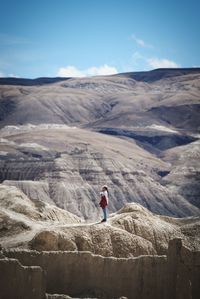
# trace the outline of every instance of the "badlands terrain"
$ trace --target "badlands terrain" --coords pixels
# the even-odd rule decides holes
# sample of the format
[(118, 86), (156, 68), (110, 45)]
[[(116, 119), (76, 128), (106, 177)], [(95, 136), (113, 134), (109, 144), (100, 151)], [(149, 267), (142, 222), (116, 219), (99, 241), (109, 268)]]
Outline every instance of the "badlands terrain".
[(200, 193), (199, 184), (199, 164), (200, 148), (199, 143), (200, 113), (200, 69), (160, 69), (148, 72), (128, 73), (104, 77), (80, 78), (60, 78), (50, 79), (41, 78), (36, 80), (5, 78), (0, 79), (0, 136), (1, 140), (0, 151), (0, 179), (2, 184), (19, 187), (30, 199), (37, 199), (54, 204), (86, 219), (98, 219), (100, 213), (98, 204), (101, 185), (108, 184), (110, 191), (110, 212), (115, 212), (128, 202), (137, 202), (156, 214), (181, 217), (185, 216), (198, 215), (200, 206), (199, 197)]
[(175, 218), (164, 216), (155, 215), (140, 205), (133, 203), (127, 204), (117, 212), (112, 214), (106, 224), (95, 222), (86, 223), (78, 217), (64, 210), (39, 200), (30, 200), (24, 193), (14, 186), (8, 186), (0, 185), (0, 192), (1, 216), (0, 231), (1, 245), (5, 248), (23, 248), (41, 251), (61, 250), (72, 251), (89, 251), (104, 256), (125, 257), (127, 258), (142, 255), (159, 255), (166, 254), (169, 240), (175, 238), (181, 238), (188, 247), (197, 250), (200, 246), (200, 232), (199, 228), (200, 224), (199, 217)]
[[(160, 69), (148, 72), (128, 73), (102, 77), (80, 78), (40, 78), (36, 79), (0, 78), (0, 244), (2, 248), (2, 265), (9, 277), (13, 271), (24, 273), (32, 270), (27, 267), (37, 266), (41, 267), (36, 274), (41, 290), (41, 294), (19, 293), (19, 298), (43, 298), (45, 293), (67, 294), (77, 298), (89, 297), (94, 298), (118, 298), (123, 295), (129, 298), (197, 298), (200, 293), (194, 277), (199, 277), (199, 265), (196, 256), (200, 249), (200, 91), (200, 68), (191, 69)], [(139, 280), (136, 287), (126, 286), (125, 277), (119, 289), (111, 290), (105, 285), (105, 291), (99, 282), (101, 274), (87, 287), (77, 284), (77, 288), (73, 289), (73, 284), (80, 273), (69, 267), (75, 263), (81, 264), (88, 261), (85, 267), (94, 266), (94, 271), (98, 272), (96, 264), (101, 265), (100, 270), (108, 266), (107, 280), (113, 279), (112, 283), (116, 286), (115, 265), (120, 263), (122, 273), (133, 271), (135, 281)], [(47, 259), (53, 259), (51, 267), (61, 267), (62, 258), (67, 260), (69, 270), (63, 270), (63, 278), (74, 273), (75, 277), (65, 286), (58, 282), (52, 283), (51, 271), (45, 268), (48, 264)], [(105, 183), (109, 188), (109, 220), (104, 225), (100, 223), (102, 211), (99, 207), (99, 192)], [(172, 286), (162, 291), (164, 273), (175, 280), (183, 273), (182, 281), (177, 280), (176, 294), (171, 295)], [(189, 267), (178, 262), (185, 260), (185, 251), (188, 258), (191, 254)], [(44, 279), (41, 268), (47, 272), (47, 286), (43, 285)], [(155, 266), (157, 270), (154, 280), (148, 282), (147, 276), (154, 276)], [(90, 282), (92, 270), (88, 268), (86, 277)], [(48, 298), (70, 298), (65, 296), (48, 295)], [(21, 273), (19, 284), (26, 284)], [(182, 284), (186, 289), (180, 297)], [(169, 241), (176, 238), (169, 249)], [(36, 281), (33, 275), (32, 290)], [(16, 263), (12, 262), (10, 258), (16, 258)], [(12, 298), (7, 294), (3, 299)], [(187, 285), (192, 280), (192, 288)]]

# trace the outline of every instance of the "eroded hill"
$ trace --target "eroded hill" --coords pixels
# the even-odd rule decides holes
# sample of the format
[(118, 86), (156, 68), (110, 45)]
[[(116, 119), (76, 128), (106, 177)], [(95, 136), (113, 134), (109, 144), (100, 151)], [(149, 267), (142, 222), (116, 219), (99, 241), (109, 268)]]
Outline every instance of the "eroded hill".
[[(200, 91), (200, 69), (165, 69), (148, 72), (121, 74), (113, 76), (85, 78), (51, 78), (40, 78), (36, 80), (10, 79), (0, 79), (0, 118), (1, 132), (0, 157), (1, 161), (0, 174), (2, 184), (17, 186), (31, 198), (38, 198), (68, 210), (79, 216), (83, 215), (87, 218), (94, 219), (99, 216), (98, 206), (99, 188), (105, 183), (109, 185), (111, 197), (110, 209), (113, 213), (128, 202), (138, 202), (155, 213), (180, 217), (199, 214), (199, 158), (198, 151), (199, 147), (200, 105), (199, 97)], [(171, 153), (175, 153), (172, 160)]]
[(104, 224), (99, 222), (86, 222), (72, 214), (42, 201), (31, 201), (19, 188), (0, 185), (0, 203), (1, 207), (0, 224), (0, 242), (3, 248), (27, 248), (42, 251), (62, 250), (67, 251), (89, 251), (104, 256), (127, 257), (132, 257), (142, 255), (159, 255), (166, 254), (169, 240), (175, 238), (182, 238), (185, 245), (193, 249), (198, 250), (200, 243), (200, 236), (199, 231), (200, 222), (199, 217), (191, 217), (181, 219), (155, 215), (140, 205), (131, 203), (126, 205), (116, 213), (111, 215), (108, 222)]
[(2, 158), (0, 162), (0, 177), (4, 185), (18, 187), (32, 200), (36, 199), (55, 204), (79, 216), (83, 216), (87, 219), (97, 219), (100, 213), (99, 206), (99, 197), (100, 187), (106, 182), (110, 190), (110, 199), (109, 208), (110, 212), (115, 212), (128, 202), (138, 202), (153, 212), (160, 214), (180, 217), (199, 214), (199, 209), (190, 203), (182, 196), (162, 184), (160, 173), (170, 172), (170, 164), (166, 162), (140, 147), (135, 142), (84, 130), (66, 126), (42, 125), (40, 126), (24, 126), (2, 130), (1, 149)]

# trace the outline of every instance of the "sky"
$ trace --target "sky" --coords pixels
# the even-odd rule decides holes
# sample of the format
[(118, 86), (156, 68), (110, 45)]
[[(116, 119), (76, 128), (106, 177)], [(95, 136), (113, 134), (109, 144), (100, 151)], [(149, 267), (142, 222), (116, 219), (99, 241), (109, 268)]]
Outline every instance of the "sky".
[(152, 70), (157, 68), (196, 67), (200, 67), (200, 0), (194, 0), (0, 0), (0, 77), (20, 77), (27, 78), (63, 76), (68, 77), (80, 77), (100, 75), (106, 75), (123, 72)]

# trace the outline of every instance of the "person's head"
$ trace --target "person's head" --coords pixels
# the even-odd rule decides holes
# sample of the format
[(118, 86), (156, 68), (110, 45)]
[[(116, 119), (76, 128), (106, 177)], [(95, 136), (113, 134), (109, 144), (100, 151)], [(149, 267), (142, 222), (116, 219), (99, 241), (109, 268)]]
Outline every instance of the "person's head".
[(103, 187), (102, 185), (102, 191), (107, 191), (108, 193), (108, 188), (105, 184)]

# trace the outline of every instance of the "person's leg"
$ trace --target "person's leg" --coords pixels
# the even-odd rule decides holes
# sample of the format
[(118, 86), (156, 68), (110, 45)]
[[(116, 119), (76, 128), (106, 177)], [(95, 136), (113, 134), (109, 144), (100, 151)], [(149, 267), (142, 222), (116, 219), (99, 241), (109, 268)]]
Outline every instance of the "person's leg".
[(107, 207), (103, 208), (104, 219), (106, 222), (107, 218), (107, 208), (105, 208)]

